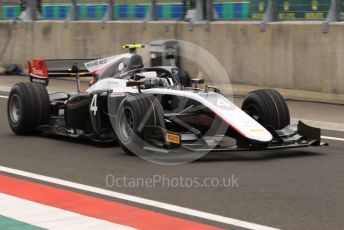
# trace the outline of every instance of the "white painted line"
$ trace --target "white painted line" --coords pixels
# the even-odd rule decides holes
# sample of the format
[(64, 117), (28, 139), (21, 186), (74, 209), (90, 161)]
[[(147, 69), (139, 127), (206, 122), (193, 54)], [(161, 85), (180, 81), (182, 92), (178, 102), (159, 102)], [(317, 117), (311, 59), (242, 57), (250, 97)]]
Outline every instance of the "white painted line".
[(326, 139), (340, 141), (344, 141), (344, 138), (331, 137), (327, 136), (321, 136), (321, 138)]
[(134, 230), (135, 228), (130, 227), (95, 218), (87, 216), (61, 209), (38, 203), (16, 197), (1, 193), (0, 194), (0, 214), (7, 217), (36, 226), (48, 229), (70, 229), (71, 227), (74, 229), (103, 229)]
[(6, 167), (0, 166), (0, 171), (13, 174), (30, 178), (55, 184), (77, 189), (80, 190), (90, 192), (128, 201), (146, 205), (187, 215), (209, 220), (252, 230), (277, 230), (279, 229), (248, 222), (236, 219), (218, 215), (196, 210), (191, 209), (179, 206), (161, 202), (134, 196), (116, 192), (91, 186), (86, 185), (68, 181), (50, 177), (41, 175), (19, 170)]
[(0, 98), (3, 98), (8, 99), (8, 96), (4, 96), (0, 95)]

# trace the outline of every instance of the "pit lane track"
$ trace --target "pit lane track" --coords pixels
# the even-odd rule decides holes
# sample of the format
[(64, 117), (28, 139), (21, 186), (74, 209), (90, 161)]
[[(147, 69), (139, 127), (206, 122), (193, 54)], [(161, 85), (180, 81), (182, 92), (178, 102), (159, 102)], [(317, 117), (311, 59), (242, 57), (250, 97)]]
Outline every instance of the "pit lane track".
[[(344, 133), (340, 132), (328, 131), (323, 132), (323, 136), (327, 137), (326, 141), (330, 143), (329, 147), (268, 151), (229, 153), (211, 153), (196, 162), (180, 166), (169, 166), (155, 165), (144, 161), (140, 158), (126, 155), (119, 147), (113, 144), (96, 144), (81, 140), (76, 140), (52, 136), (15, 136), (11, 131), (7, 123), (6, 106), (6, 95), (2, 94), (0, 101), (0, 158), (1, 174), (9, 175), (51, 185), (51, 181), (42, 181), (38, 178), (32, 177), (12, 171), (4, 170), (8, 168), (59, 179), (106, 190), (110, 190), (131, 196), (138, 197), (186, 208), (227, 218), (234, 221), (229, 226), (226, 222), (175, 211), (115, 196), (110, 196), (76, 187), (68, 188), (63, 184), (52, 184), (55, 186), (130, 205), (185, 219), (228, 229), (263, 229), (267, 226), (278, 229), (340, 229), (344, 224), (344, 198)], [(115, 177), (140, 178), (148, 178), (158, 174), (170, 178), (219, 178), (234, 175), (238, 178), (238, 187), (167, 187), (161, 186), (149, 187), (107, 186), (106, 179), (109, 174)], [(247, 225), (242, 225), (234, 220), (243, 220)]]

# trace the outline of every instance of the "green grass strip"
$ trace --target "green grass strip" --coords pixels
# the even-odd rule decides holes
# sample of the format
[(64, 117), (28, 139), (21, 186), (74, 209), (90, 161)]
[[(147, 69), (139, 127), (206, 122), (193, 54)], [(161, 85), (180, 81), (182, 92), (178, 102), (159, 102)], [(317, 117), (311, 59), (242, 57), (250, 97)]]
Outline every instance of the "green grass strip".
[(25, 223), (20, 221), (3, 216), (0, 215), (0, 229), (13, 230), (23, 230), (21, 229), (30, 230), (40, 230), (45, 229)]

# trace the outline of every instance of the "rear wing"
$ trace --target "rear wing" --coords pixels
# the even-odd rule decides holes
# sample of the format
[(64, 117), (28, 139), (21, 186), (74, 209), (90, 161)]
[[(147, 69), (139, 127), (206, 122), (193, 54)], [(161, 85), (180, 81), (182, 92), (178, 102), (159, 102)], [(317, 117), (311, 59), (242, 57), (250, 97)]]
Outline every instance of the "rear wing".
[(98, 59), (60, 59), (40, 60), (34, 59), (36, 60), (28, 61), (28, 66), (30, 81), (40, 83), (46, 86), (49, 84), (49, 78), (54, 77), (65, 77), (76, 76), (71, 73), (72, 65), (77, 64), (79, 68), (79, 72), (80, 76), (93, 76), (93, 74), (88, 71), (85, 66), (84, 63), (96, 60)]

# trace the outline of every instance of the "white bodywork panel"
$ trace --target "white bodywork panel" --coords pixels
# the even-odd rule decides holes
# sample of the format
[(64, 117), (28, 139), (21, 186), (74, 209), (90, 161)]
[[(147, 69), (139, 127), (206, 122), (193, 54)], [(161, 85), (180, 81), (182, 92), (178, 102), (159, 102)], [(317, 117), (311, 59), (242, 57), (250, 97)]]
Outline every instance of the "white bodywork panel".
[[(104, 59), (99, 59), (92, 61), (84, 63), (85, 66), (88, 71), (93, 74), (99, 74), (103, 71), (104, 71), (114, 63), (121, 59), (127, 57), (129, 57), (133, 54), (121, 54), (119, 55), (115, 55), (110, 57), (102, 58)], [(123, 68), (123, 64), (118, 66), (120, 67), (118, 68)]]
[[(264, 142), (268, 142), (272, 140), (272, 135), (261, 125), (225, 97), (220, 94), (212, 92), (198, 92), (183, 90), (160, 88), (154, 88), (150, 89), (143, 89), (141, 93), (152, 94), (160, 94), (180, 96), (192, 99), (202, 104), (211, 110), (226, 123), (232, 128), (242, 135), (249, 139)], [(99, 81), (86, 90), (87, 93), (97, 90), (102, 90), (111, 89), (115, 93), (122, 92), (139, 93), (137, 87), (127, 87), (126, 84), (127, 80), (121, 79), (107, 78)]]
[(106, 78), (108, 79), (103, 79), (98, 81), (87, 89), (87, 90), (84, 92), (89, 93), (96, 90), (105, 90), (110, 89), (108, 90), (113, 90), (113, 92), (134, 92), (132, 93), (138, 92), (137, 88), (133, 87), (128, 87), (126, 86), (127, 80), (122, 79)]

